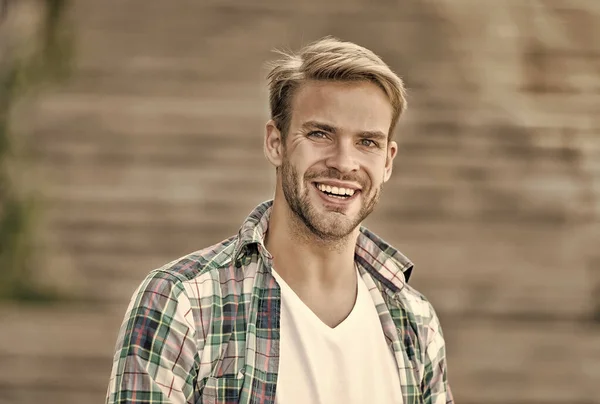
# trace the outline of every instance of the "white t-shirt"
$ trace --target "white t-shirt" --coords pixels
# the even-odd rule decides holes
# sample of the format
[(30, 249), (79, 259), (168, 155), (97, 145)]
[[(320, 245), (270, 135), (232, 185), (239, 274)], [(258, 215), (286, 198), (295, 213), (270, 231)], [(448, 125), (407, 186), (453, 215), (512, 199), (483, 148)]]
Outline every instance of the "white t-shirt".
[(358, 290), (355, 304), (351, 312), (344, 321), (333, 329), (321, 321), (301, 300), (279, 275), (272, 271), (281, 289), (281, 325), (279, 369), (275, 404), (366, 404), (402, 404), (399, 375), (392, 350), (387, 344), (375, 306), (366, 285), (357, 271)]

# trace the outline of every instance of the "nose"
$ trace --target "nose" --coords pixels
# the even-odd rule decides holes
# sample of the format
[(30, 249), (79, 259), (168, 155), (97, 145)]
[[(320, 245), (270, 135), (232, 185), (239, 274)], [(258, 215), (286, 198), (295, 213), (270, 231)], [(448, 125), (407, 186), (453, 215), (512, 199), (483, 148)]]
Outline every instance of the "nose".
[(354, 154), (356, 150), (354, 148), (352, 142), (342, 141), (338, 141), (331, 147), (331, 151), (325, 163), (328, 168), (333, 168), (342, 173), (347, 173), (359, 170), (359, 165), (355, 155)]

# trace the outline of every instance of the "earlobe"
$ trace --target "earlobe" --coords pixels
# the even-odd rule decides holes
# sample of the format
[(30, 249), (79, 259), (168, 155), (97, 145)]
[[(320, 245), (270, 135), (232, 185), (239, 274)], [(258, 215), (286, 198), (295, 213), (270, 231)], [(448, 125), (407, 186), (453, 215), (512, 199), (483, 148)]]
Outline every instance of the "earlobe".
[(277, 128), (275, 123), (273, 120), (269, 120), (266, 125), (266, 130), (264, 142), (264, 150), (265, 156), (270, 163), (277, 167), (281, 166), (282, 160), (283, 151), (282, 149), (283, 145), (281, 133)]

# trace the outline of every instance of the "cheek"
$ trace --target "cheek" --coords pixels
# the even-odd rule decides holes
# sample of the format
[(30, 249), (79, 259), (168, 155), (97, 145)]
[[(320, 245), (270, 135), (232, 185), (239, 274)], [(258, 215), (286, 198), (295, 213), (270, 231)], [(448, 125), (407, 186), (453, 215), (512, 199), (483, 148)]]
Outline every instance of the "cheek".
[(322, 172), (325, 166), (324, 161), (325, 160), (320, 158), (318, 154), (314, 153), (313, 154), (307, 155), (302, 156), (295, 161), (296, 166), (303, 175), (307, 173), (314, 172)]
[(296, 155), (291, 158), (288, 156), (285, 160), (284, 165), (286, 166), (285, 175), (287, 181), (292, 181), (299, 186), (303, 187), (304, 179), (311, 171), (311, 167), (306, 164), (306, 162), (298, 158), (299, 156)]
[(382, 182), (385, 178), (386, 171), (385, 162), (385, 158), (379, 156), (369, 159), (365, 159), (362, 166), (364, 171), (372, 182), (377, 183)]

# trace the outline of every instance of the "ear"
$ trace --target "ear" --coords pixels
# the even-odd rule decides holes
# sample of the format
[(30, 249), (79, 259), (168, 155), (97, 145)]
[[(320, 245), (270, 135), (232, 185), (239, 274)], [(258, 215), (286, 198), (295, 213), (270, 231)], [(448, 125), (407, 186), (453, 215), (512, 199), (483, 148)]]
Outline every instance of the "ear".
[(276, 167), (278, 167), (282, 164), (283, 156), (283, 141), (282, 136), (280, 132), (277, 128), (273, 120), (269, 120), (266, 125), (266, 130), (264, 142), (264, 152), (267, 159), (272, 164)]
[(386, 162), (384, 176), (384, 182), (387, 182), (390, 178), (392, 173), (393, 165), (393, 161), (397, 154), (398, 148), (396, 141), (390, 141), (387, 148), (386, 158)]

